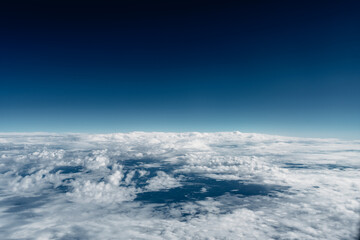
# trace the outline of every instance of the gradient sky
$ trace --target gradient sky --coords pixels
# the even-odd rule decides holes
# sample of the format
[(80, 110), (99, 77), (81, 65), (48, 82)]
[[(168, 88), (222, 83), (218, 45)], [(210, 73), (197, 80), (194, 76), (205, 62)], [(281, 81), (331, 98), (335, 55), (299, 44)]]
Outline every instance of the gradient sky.
[(142, 131), (238, 131), (314, 137), (360, 138), (360, 1), (155, 1), (129, 1), (10, 1), (0, 5), (0, 132), (48, 131), (53, 132), (113, 132)]

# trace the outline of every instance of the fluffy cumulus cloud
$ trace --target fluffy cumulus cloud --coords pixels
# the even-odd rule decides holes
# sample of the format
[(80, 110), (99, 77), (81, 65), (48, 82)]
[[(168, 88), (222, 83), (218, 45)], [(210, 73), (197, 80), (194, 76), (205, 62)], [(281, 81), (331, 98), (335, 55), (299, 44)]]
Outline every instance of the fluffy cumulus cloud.
[(235, 132), (213, 133), (155, 133), (134, 132), (125, 134), (50, 134), (42, 133), (20, 134), (0, 134), (0, 239), (330, 239), (355, 239), (358, 233), (360, 205), (360, 141), (346, 141), (335, 139), (317, 139), (297, 138)]
[(162, 171), (158, 171), (157, 174), (157, 176), (152, 178), (147, 181), (148, 185), (147, 185), (146, 189), (150, 191), (157, 191), (165, 189), (174, 188), (181, 186), (177, 180), (169, 175)]

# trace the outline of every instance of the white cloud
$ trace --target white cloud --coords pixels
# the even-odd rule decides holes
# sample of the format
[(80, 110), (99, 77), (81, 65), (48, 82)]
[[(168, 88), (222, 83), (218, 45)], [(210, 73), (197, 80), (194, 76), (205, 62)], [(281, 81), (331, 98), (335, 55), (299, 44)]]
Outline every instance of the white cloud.
[[(21, 134), (0, 134), (0, 239), (111, 239), (115, 238), (132, 239), (347, 239), (355, 238), (358, 228), (360, 203), (360, 141), (344, 141), (336, 139), (307, 139), (235, 132), (221, 133), (155, 133), (134, 132), (126, 134), (51, 134), (43, 133)], [(149, 192), (159, 193), (159, 198), (169, 198), (157, 203), (155, 198), (142, 201), (137, 198)], [(179, 190), (176, 196), (169, 195), (170, 189)], [(258, 187), (259, 193), (245, 186)], [(243, 195), (235, 194), (237, 190)]]
[(164, 172), (162, 171), (158, 171), (157, 174), (157, 176), (152, 178), (147, 181), (148, 185), (146, 186), (146, 190), (152, 191), (156, 191), (173, 188), (180, 187), (181, 185), (178, 180), (170, 176)]

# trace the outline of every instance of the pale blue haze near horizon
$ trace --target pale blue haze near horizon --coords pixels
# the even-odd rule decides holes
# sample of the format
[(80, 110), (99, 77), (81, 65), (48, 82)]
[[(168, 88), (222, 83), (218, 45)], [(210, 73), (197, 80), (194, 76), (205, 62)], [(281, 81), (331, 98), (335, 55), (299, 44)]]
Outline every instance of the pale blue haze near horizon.
[(4, 6), (0, 15), (2, 35), (0, 41), (0, 132), (82, 132), (99, 133), (139, 131), (171, 131), (175, 132), (194, 131), (205, 132), (228, 131), (252, 132), (305, 137), (331, 137), (349, 139), (360, 139), (360, 16), (356, 10), (360, 7), (356, 1), (335, 2), (330, 1), (291, 3), (285, 1), (271, 4), (267, 2), (247, 3), (227, 1), (220, 4), (213, 1), (173, 3), (160, 2), (156, 4), (141, 3), (135, 4), (126, 1), (101, 8), (95, 2), (64, 4), (39, 3), (39, 6), (26, 3)]

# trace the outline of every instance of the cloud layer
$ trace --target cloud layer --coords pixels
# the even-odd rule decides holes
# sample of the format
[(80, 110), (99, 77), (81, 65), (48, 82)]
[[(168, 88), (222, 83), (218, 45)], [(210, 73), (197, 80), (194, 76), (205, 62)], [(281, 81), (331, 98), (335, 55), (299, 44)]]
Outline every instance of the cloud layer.
[(0, 239), (350, 239), (356, 237), (359, 220), (360, 198), (360, 141), (344, 141), (336, 139), (307, 139), (235, 132), (213, 133), (155, 133), (134, 132), (126, 134), (51, 134), (43, 133), (21, 134), (0, 134)]

